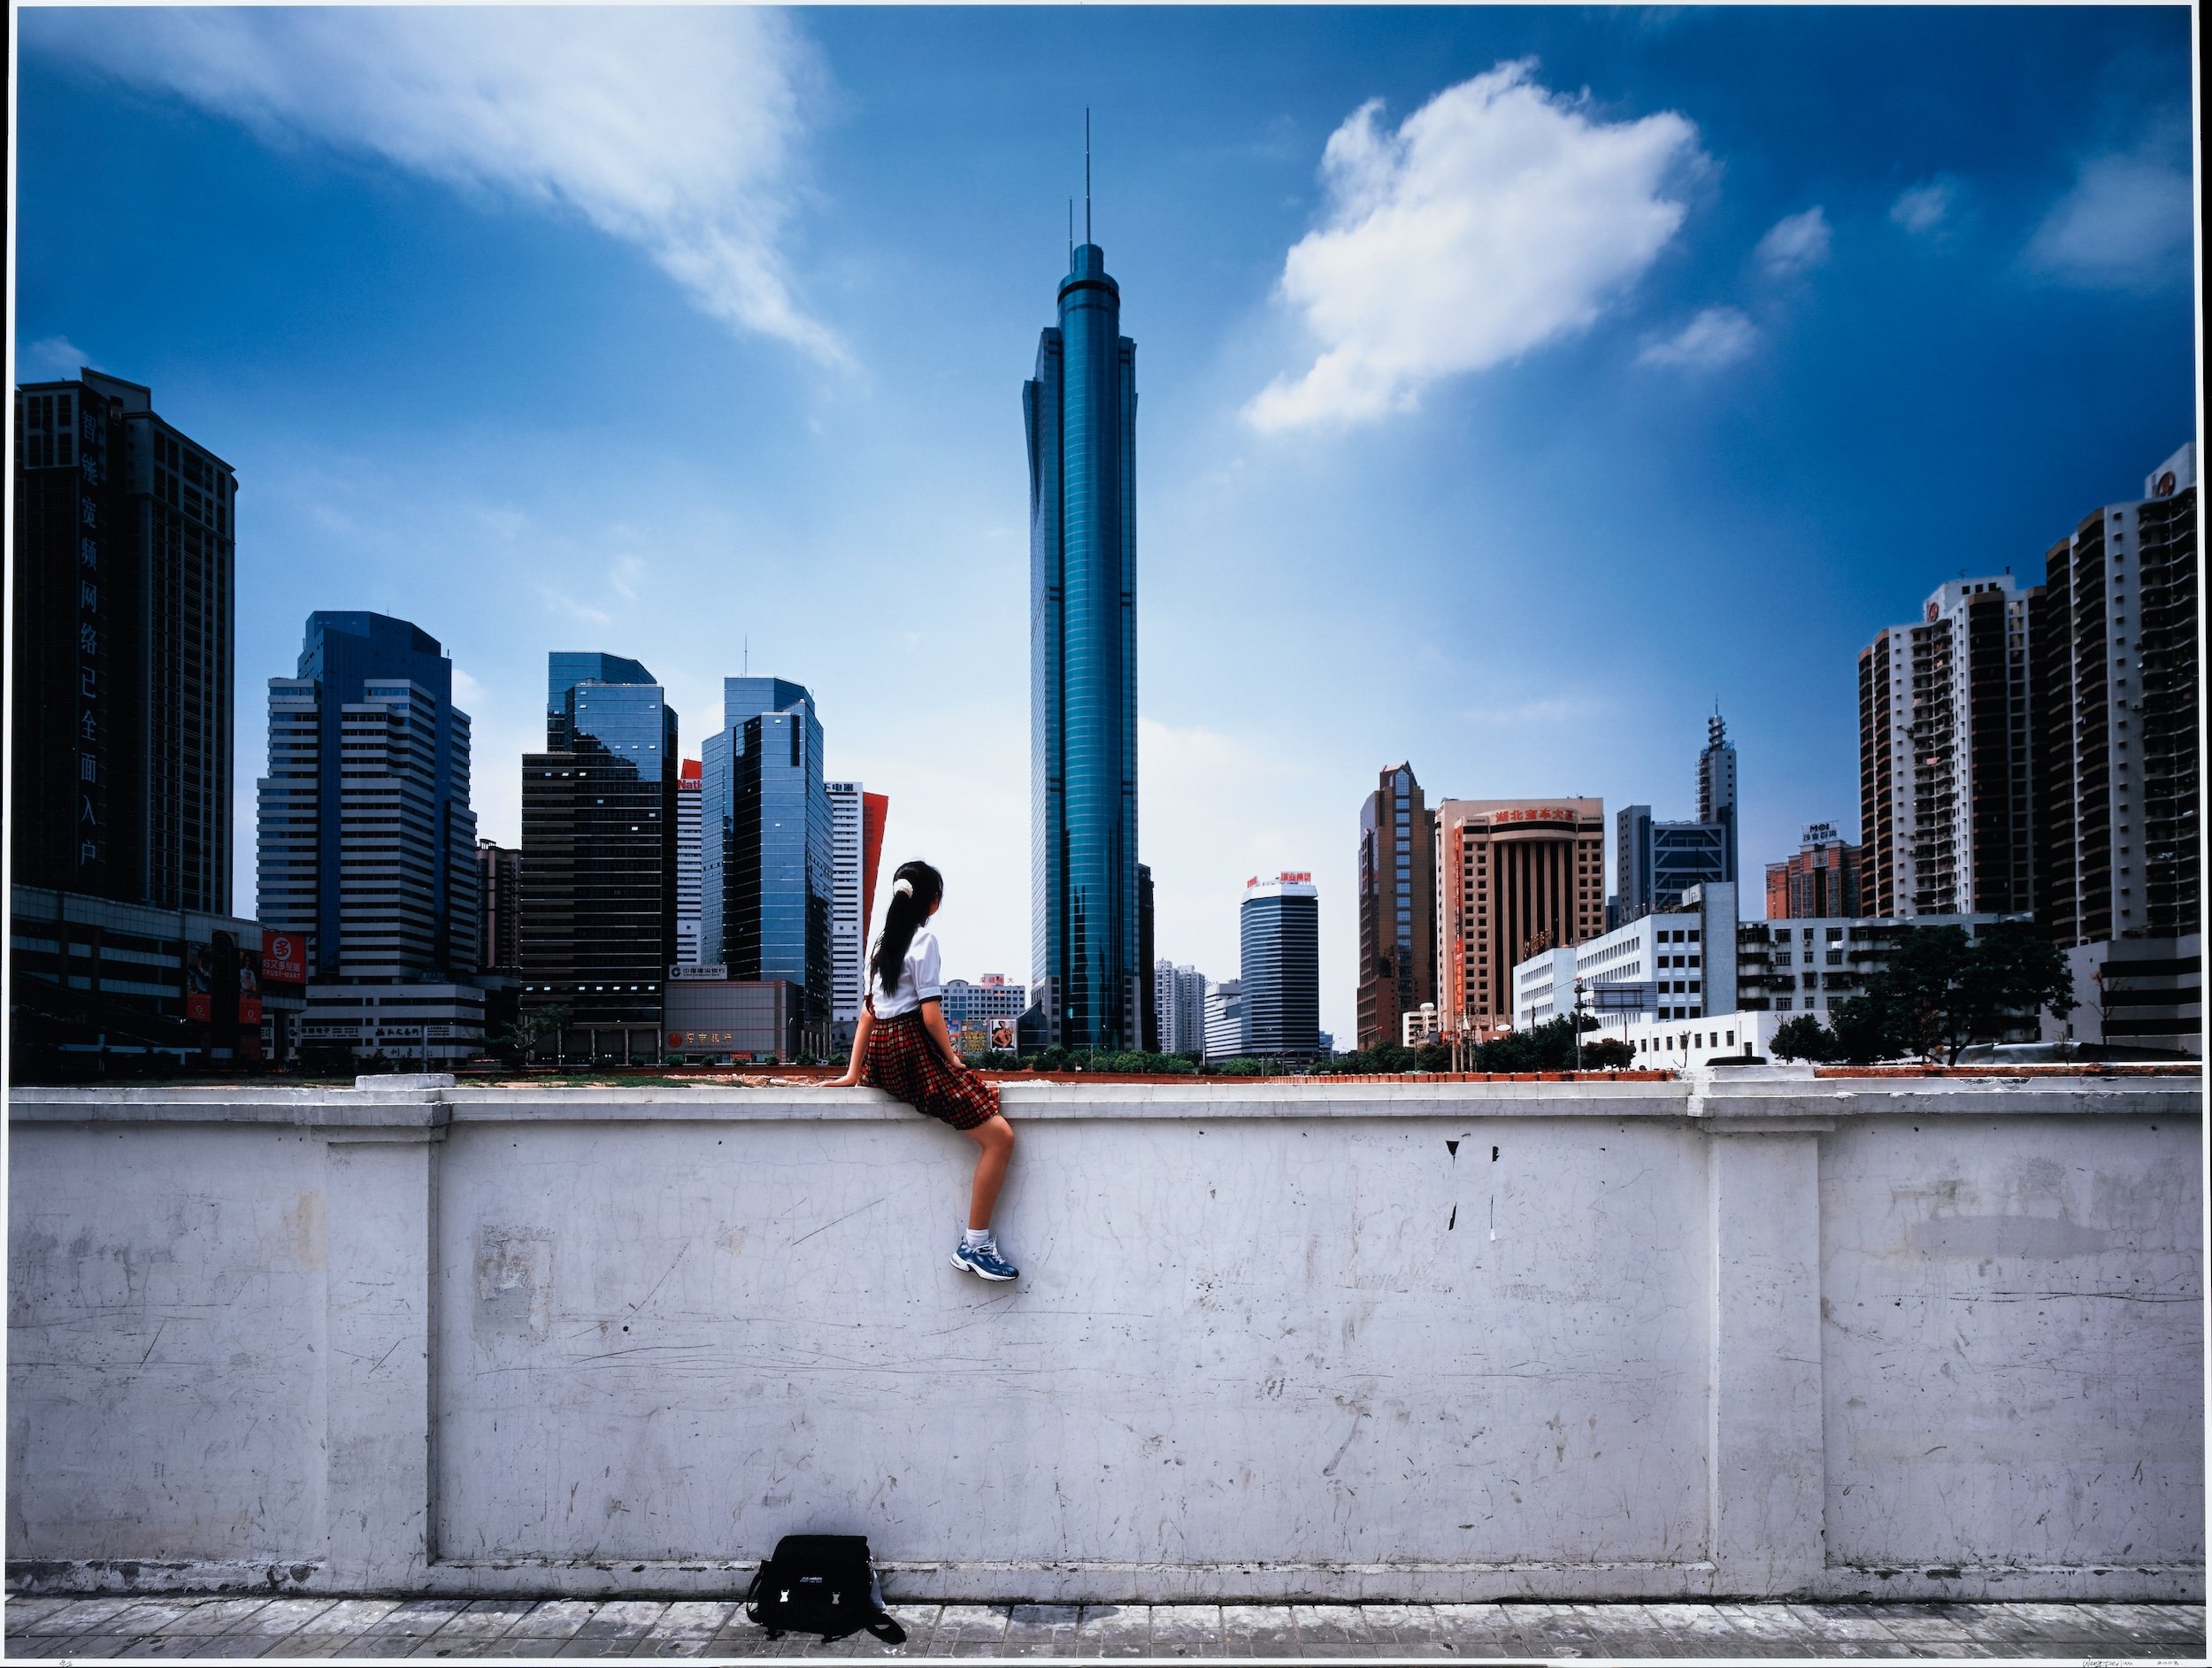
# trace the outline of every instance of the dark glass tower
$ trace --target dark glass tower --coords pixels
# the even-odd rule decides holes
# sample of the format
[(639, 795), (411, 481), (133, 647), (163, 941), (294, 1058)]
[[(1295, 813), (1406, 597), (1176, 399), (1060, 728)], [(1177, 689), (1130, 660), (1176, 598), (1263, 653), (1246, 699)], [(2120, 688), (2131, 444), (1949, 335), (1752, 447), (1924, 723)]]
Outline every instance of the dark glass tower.
[(1099, 247), (1087, 242), (1072, 250), (1071, 269), (1058, 288), (1059, 325), (1041, 332), (1034, 379), (1024, 386), (1024, 408), (1031, 475), (1033, 773), (1033, 982), (1047, 1038), (1065, 1047), (1121, 1049), (1141, 1045), (1142, 966), (1138, 945), (1134, 432), (1134, 342), (1119, 334), (1118, 290)]
[(827, 1052), (833, 991), (832, 918), (835, 887), (835, 826), (824, 768), (824, 733), (807, 688), (780, 678), (725, 678), (723, 727), (702, 746), (700, 960), (724, 965), (733, 980), (784, 980), (801, 988), (803, 1049)]
[(665, 979), (676, 955), (678, 719), (661, 687), (635, 660), (597, 654), (555, 653), (549, 657), (547, 751), (523, 756), (521, 949), (525, 1011), (564, 1010), (566, 1028), (591, 1033), (587, 1049), (657, 1057)]
[(1271, 880), (1248, 881), (1240, 908), (1240, 980), (1244, 1008), (1244, 1052), (1255, 1056), (1309, 1058), (1318, 1050), (1319, 1022), (1317, 890), (1306, 872), (1284, 872)]

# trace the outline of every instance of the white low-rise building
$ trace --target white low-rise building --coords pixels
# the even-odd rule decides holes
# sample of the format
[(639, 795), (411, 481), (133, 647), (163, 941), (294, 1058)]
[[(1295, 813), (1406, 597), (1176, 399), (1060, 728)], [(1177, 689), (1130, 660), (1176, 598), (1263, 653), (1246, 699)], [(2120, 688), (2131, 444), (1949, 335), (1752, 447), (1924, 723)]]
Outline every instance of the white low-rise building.
[(1574, 947), (1563, 947), (1540, 952), (1517, 964), (1513, 970), (1513, 1007), (1515, 1029), (1526, 1030), (1574, 1007), (1574, 988), (1578, 974), (1578, 952)]
[(1402, 1046), (1409, 1049), (1417, 1047), (1425, 1042), (1440, 1039), (1441, 1035), (1440, 1018), (1435, 1003), (1423, 1003), (1417, 1010), (1407, 1011), (1401, 1016)]

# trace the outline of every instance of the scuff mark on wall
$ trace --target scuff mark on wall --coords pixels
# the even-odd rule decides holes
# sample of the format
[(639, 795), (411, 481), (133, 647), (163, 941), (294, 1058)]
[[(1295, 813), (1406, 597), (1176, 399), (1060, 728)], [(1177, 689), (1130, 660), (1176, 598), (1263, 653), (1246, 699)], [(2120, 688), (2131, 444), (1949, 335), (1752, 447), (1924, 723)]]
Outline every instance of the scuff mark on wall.
[(553, 1245), (550, 1232), (540, 1228), (505, 1226), (488, 1223), (480, 1226), (477, 1235), (475, 1321), (479, 1334), (518, 1335), (541, 1342), (549, 1335), (552, 1300)]

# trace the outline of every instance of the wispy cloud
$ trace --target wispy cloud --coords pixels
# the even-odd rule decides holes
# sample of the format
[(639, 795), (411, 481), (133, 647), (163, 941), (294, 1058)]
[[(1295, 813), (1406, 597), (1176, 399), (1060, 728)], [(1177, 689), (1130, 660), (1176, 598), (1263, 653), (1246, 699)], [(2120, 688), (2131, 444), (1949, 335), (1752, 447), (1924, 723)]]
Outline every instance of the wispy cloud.
[(1893, 202), (1888, 214), (1893, 222), (1914, 234), (1926, 234), (1935, 231), (1949, 219), (1956, 205), (1959, 191), (1958, 182), (1947, 176), (1939, 176), (1905, 189)]
[(373, 156), (461, 190), (578, 213), (600, 231), (641, 247), (709, 314), (739, 331), (779, 338), (829, 364), (844, 359), (843, 347), (796, 299), (780, 247), (793, 201), (793, 151), (803, 131), (806, 97), (821, 75), (810, 45), (780, 13), (747, 8), (464, 8), (421, 7), (234, 10), (47, 11), (22, 20), (25, 43), (67, 53), (134, 85), (178, 95), (278, 142), (317, 142), (345, 153)]
[(2030, 265), (2062, 281), (2093, 288), (2139, 288), (2186, 273), (2185, 255), (2192, 235), (2192, 204), (2187, 168), (2165, 158), (2139, 153), (2100, 155), (2080, 165), (2075, 184), (2054, 206), (2031, 239), (2026, 253)]
[(1379, 100), (1361, 106), (1327, 142), (1322, 169), (1329, 199), (1327, 222), (1290, 249), (1279, 289), (1323, 350), (1303, 374), (1279, 378), (1246, 406), (1246, 418), (1263, 430), (1368, 420), (1410, 405), (1431, 380), (1497, 365), (1588, 327), (1646, 272), (1680, 227), (1686, 208), (1668, 194), (1671, 180), (1703, 162), (1693, 123), (1673, 111), (1615, 123), (1594, 116), (1587, 98), (1554, 94), (1533, 81), (1533, 61), (1508, 62), (1439, 95), (1392, 133), (1381, 126)]
[(83, 367), (95, 362), (65, 338), (56, 336), (42, 339), (27, 345), (19, 362), (19, 371), (27, 379), (58, 380), (75, 377)]
[(1818, 205), (1780, 220), (1767, 232), (1755, 250), (1755, 258), (1768, 275), (1780, 279), (1798, 275), (1823, 264), (1830, 258), (1832, 234), (1822, 206)]
[(1758, 336), (1755, 326), (1741, 311), (1732, 307), (1717, 306), (1702, 310), (1677, 334), (1647, 342), (1638, 356), (1640, 364), (1694, 369), (1713, 369), (1740, 360), (1750, 352)]
[(565, 615), (586, 624), (600, 626), (611, 626), (614, 622), (613, 614), (581, 602), (566, 591), (552, 585), (540, 585), (536, 588), (541, 601), (549, 611)]
[(627, 554), (618, 558), (609, 572), (609, 584), (625, 601), (637, 601), (637, 585), (646, 573), (646, 564), (642, 558), (634, 554)]

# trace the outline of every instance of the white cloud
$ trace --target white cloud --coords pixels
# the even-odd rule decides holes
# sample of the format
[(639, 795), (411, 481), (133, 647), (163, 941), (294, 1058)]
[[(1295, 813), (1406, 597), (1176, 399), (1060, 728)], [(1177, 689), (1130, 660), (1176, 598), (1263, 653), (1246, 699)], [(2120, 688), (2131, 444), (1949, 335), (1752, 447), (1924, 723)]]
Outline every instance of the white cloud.
[(1948, 218), (1956, 204), (1958, 192), (1957, 182), (1947, 177), (1939, 176), (1905, 189), (1890, 207), (1889, 217), (1893, 223), (1917, 235), (1933, 232)]
[(2030, 241), (2027, 254), (2030, 264), (2062, 281), (2090, 287), (2135, 288), (2185, 270), (2185, 256), (2193, 233), (2190, 182), (2185, 168), (2143, 155), (2106, 155), (2082, 165), (2073, 188), (2053, 208)]
[(1380, 101), (1363, 105), (1329, 139), (1322, 167), (1329, 200), (1327, 220), (1288, 251), (1279, 292), (1322, 347), (1303, 375), (1279, 377), (1247, 405), (1246, 418), (1263, 430), (1369, 419), (1409, 406), (1432, 380), (1492, 366), (1588, 327), (1647, 270), (1679, 228), (1686, 209), (1666, 194), (1671, 178), (1703, 163), (1693, 123), (1673, 111), (1617, 123), (1594, 119), (1585, 98), (1555, 95), (1532, 81), (1533, 61), (1508, 62), (1440, 94), (1391, 134), (1379, 125)]
[(1755, 257), (1768, 273), (1778, 278), (1793, 277), (1824, 263), (1831, 254), (1832, 230), (1819, 204), (1807, 211), (1784, 219), (1772, 227), (1755, 247)]
[(803, 98), (818, 73), (812, 50), (778, 13), (742, 8), (418, 8), (154, 9), (135, 12), (50, 11), (25, 22), (25, 39), (72, 54), (134, 84), (180, 95), (274, 142), (313, 142), (384, 160), (459, 189), (578, 213), (600, 231), (641, 247), (709, 314), (737, 330), (779, 338), (832, 364), (845, 357), (837, 339), (795, 300), (779, 246), (792, 202), (792, 151), (803, 131)]
[(85, 366), (95, 362), (64, 337), (55, 336), (42, 339), (27, 346), (19, 365), (19, 373), (27, 380), (54, 380), (74, 379)]
[(1744, 312), (1731, 307), (1711, 307), (1700, 311), (1678, 334), (1647, 342), (1638, 357), (1640, 364), (1701, 369), (1717, 368), (1747, 356), (1756, 340), (1756, 328)]

